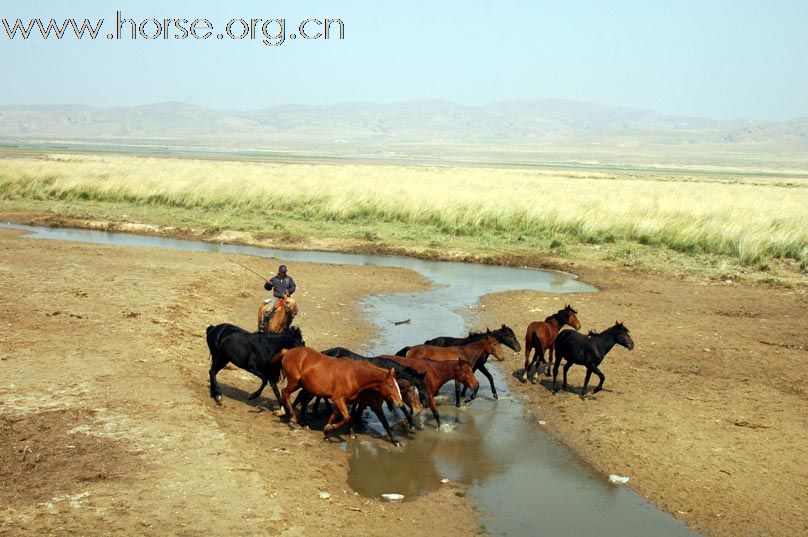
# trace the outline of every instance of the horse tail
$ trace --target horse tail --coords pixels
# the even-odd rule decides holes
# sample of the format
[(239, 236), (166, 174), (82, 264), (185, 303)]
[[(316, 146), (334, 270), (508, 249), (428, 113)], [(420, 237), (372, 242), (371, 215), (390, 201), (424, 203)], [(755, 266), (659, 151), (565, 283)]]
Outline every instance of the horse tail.
[(405, 346), (396, 353), (395, 356), (406, 357), (407, 353), (410, 349), (412, 347), (408, 346)]
[(543, 356), (544, 350), (540, 339), (535, 331), (531, 335), (531, 344), (538, 356)]
[(218, 341), (216, 327), (211, 325), (206, 328), (206, 340), (211, 356), (215, 358), (218, 353)]
[(530, 357), (530, 353), (532, 349), (532, 336), (536, 333), (532, 328), (532, 322), (527, 331), (525, 337), (525, 341), (524, 348), (526, 364)]

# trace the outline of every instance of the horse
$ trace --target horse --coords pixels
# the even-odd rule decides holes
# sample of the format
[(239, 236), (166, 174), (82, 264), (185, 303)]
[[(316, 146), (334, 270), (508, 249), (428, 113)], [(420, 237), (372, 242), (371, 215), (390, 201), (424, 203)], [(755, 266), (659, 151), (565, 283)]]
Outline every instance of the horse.
[[(480, 332), (469, 332), (468, 336), (463, 338), (459, 338), (447, 336), (436, 337), (423, 343), (426, 345), (445, 347), (454, 346), (462, 346), (485, 337), (488, 332), (496, 338), (499, 343), (510, 348), (515, 352), (521, 352), (521, 347), (512, 329), (504, 324), (500, 328), (492, 331)], [(498, 396), (492, 376), (485, 366), (488, 356), (487, 352), (477, 362), (473, 367), (474, 371), (480, 370), (486, 377), (489, 381), (491, 388), (493, 398), (498, 400)], [(409, 347), (406, 347), (396, 354), (404, 357)], [(465, 397), (466, 389), (464, 385), (460, 395)]]
[(288, 349), (306, 346), (299, 327), (292, 327), (280, 333), (251, 333), (234, 325), (225, 323), (214, 326), (208, 326), (206, 330), (206, 339), (211, 356), (211, 367), (209, 371), (210, 385), (210, 395), (217, 403), (221, 403), (222, 398), (216, 378), (217, 373), (230, 361), (238, 367), (246, 370), (260, 378), (262, 383), (258, 390), (248, 396), (248, 400), (257, 399), (269, 381), (280, 407), (281, 400), (277, 385), (280, 374), (279, 354)]
[[(559, 332), (563, 326), (568, 325), (578, 331), (581, 326), (576, 310), (566, 304), (565, 308), (548, 317), (542, 322), (531, 322), (527, 328), (525, 339), (525, 369), (521, 380), (524, 382), (528, 377), (531, 382), (535, 382), (534, 378), (535, 372), (534, 366), (540, 368), (544, 367), (549, 377), (549, 364), (553, 362), (553, 345)], [(548, 349), (548, 362), (544, 360), (544, 349)], [(535, 349), (533, 360), (530, 362), (530, 351)]]
[(580, 395), (583, 400), (592, 372), (599, 376), (599, 383), (592, 393), (598, 393), (602, 388), (605, 380), (605, 376), (598, 367), (606, 355), (616, 343), (630, 350), (634, 349), (634, 343), (629, 334), (629, 330), (619, 321), (613, 326), (601, 333), (590, 332), (586, 337), (572, 330), (563, 331), (555, 341), (555, 362), (553, 368), (553, 394), (557, 393), (556, 379), (561, 360), (566, 359), (563, 374), (563, 390), (567, 390), (567, 373), (573, 364), (584, 365), (587, 370), (585, 379)]
[[(400, 408), (403, 403), (400, 390), (395, 380), (395, 369), (387, 370), (370, 364), (358, 362), (343, 358), (331, 358), (311, 348), (304, 347), (288, 350), (282, 358), (282, 369), (288, 383), (282, 390), (281, 397), (291, 423), (297, 419), (289, 400), (291, 394), (301, 387), (312, 395), (330, 398), (336, 406), (324, 429), (324, 434), (327, 439), (330, 431), (339, 429), (350, 422), (351, 417), (347, 407), (348, 402), (355, 400), (363, 390), (377, 389), (383, 398), (391, 400), (395, 406)], [(341, 413), (342, 420), (337, 423), (333, 423)]]
[[(334, 347), (321, 352), (326, 355), (333, 357), (342, 357), (365, 362), (388, 369), (392, 367), (396, 372), (396, 379), (402, 393), (405, 405), (410, 407), (411, 414), (408, 414), (406, 407), (401, 408), (411, 427), (415, 427), (412, 418), (412, 414), (419, 414), (426, 403), (426, 391), (425, 374), (382, 357), (369, 357), (361, 355), (343, 347)], [(388, 401), (388, 409), (393, 410)]]
[(289, 327), (298, 312), (298, 306), (293, 298), (288, 296), (283, 296), (277, 303), (277, 307), (271, 312), (268, 321), (264, 321), (264, 317), (272, 306), (272, 302), (269, 298), (259, 306), (258, 315), (258, 332), (264, 332), (279, 333)]
[[(367, 407), (370, 407), (383, 426), (390, 442), (397, 446), (400, 446), (400, 442), (395, 441), (392, 430), (384, 413), (382, 406), (385, 401), (379, 390), (371, 388), (360, 392), (347, 403), (355, 405), (351, 413), (351, 423), (355, 425), (360, 423), (362, 414)], [(307, 420), (306, 413), (308, 404), (315, 396), (303, 389), (292, 405), (292, 407), (301, 406), (301, 413), (299, 421), (301, 425), (305, 425)], [(417, 395), (411, 393), (410, 396), (415, 403), (420, 413), (420, 408)], [(402, 396), (402, 401), (407, 402), (407, 391), (401, 390)], [(414, 428), (414, 424), (410, 415), (405, 412), (412, 427)], [(414, 390), (413, 386), (409, 386), (410, 393)], [(405, 409), (402, 405), (401, 410)]]
[(479, 383), (474, 375), (471, 365), (467, 362), (461, 359), (452, 362), (448, 361), (436, 361), (410, 358), (406, 357), (381, 355), (380, 358), (386, 358), (413, 369), (426, 374), (427, 398), (428, 405), (440, 428), (441, 423), (434, 397), (445, 383), (453, 379), (472, 389), (475, 393), (479, 387)]
[[(442, 347), (430, 345), (418, 345), (410, 347), (406, 354), (407, 358), (426, 359), (440, 361), (455, 361), (459, 359), (469, 363), (473, 371), (477, 366), (485, 374), (491, 384), (493, 396), (498, 399), (493, 382), (493, 378), (484, 366), (488, 355), (492, 354), (500, 360), (504, 360), (504, 351), (495, 337), (488, 331), (481, 338), (461, 346)], [(459, 384), (455, 381), (456, 406), (459, 407), (461, 394)], [(473, 391), (468, 401), (475, 400), (478, 388)]]

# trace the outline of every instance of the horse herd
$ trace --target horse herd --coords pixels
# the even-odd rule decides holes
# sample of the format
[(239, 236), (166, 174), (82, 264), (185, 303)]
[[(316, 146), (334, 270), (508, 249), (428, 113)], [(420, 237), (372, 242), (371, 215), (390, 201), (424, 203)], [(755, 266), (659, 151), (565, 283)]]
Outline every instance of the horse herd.
[[(392, 443), (397, 444), (383, 409), (385, 401), (389, 410), (400, 409), (413, 430), (416, 426), (413, 417), (428, 406), (439, 427), (442, 421), (434, 398), (441, 387), (453, 380), (457, 407), (468, 389), (472, 390), (466, 402), (476, 399), (479, 385), (474, 373), (480, 370), (489, 381), (493, 398), (498, 398), (492, 375), (485, 366), (490, 354), (502, 361), (505, 357), (504, 345), (519, 353), (521, 347), (512, 329), (503, 324), (499, 329), (473, 333), (463, 338), (442, 336), (411, 347), (405, 347), (393, 355), (366, 357), (339, 346), (320, 352), (307, 347), (299, 327), (288, 326), (279, 332), (249, 332), (230, 323), (207, 327), (206, 338), (212, 359), (209, 373), (211, 398), (220, 403), (222, 398), (216, 376), (229, 362), (261, 378), (261, 386), (247, 398), (257, 399), (269, 382), (279, 404), (290, 423), (306, 424), (309, 403), (314, 399), (314, 409), (318, 408), (320, 400), (331, 401), (335, 406), (324, 428), (325, 437), (347, 425), (350, 431), (359, 423), (365, 409), (370, 408), (379, 419)], [(525, 334), (525, 366), (520, 379), (535, 382), (535, 374), (542, 371), (549, 376), (552, 362), (553, 394), (557, 393), (557, 376), (561, 361), (565, 360), (562, 388), (567, 390), (567, 372), (574, 363), (586, 367), (586, 375), (581, 394), (583, 399), (592, 373), (600, 378), (594, 393), (602, 389), (605, 377), (598, 367), (615, 343), (632, 350), (634, 344), (626, 327), (620, 322), (600, 333), (590, 332), (585, 336), (577, 332), (581, 325), (573, 308), (568, 305), (543, 321), (530, 323)], [(287, 381), (281, 392), (277, 387), (282, 373)], [(300, 392), (293, 403), (290, 398), (296, 391)], [(544, 360), (544, 350), (548, 352), (549, 363)], [(573, 330), (560, 330), (569, 325)]]

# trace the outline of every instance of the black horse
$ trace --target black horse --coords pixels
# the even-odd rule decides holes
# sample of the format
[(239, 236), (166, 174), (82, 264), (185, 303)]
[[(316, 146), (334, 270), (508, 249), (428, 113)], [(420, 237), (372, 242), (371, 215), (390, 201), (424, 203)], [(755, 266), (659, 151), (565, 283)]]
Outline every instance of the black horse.
[(583, 400), (592, 372), (599, 376), (599, 383), (592, 393), (597, 393), (602, 389), (606, 376), (600, 371), (599, 366), (607, 353), (617, 344), (621, 345), (631, 351), (634, 347), (634, 343), (629, 334), (629, 330), (621, 323), (618, 322), (613, 326), (601, 333), (590, 332), (585, 336), (573, 330), (561, 331), (555, 341), (555, 360), (553, 368), (553, 394), (557, 393), (557, 376), (560, 364), (562, 358), (567, 360), (563, 370), (563, 390), (567, 390), (567, 374), (573, 363), (585, 366), (587, 370), (584, 383), (581, 392), (581, 396)]
[(251, 400), (258, 398), (269, 381), (280, 407), (283, 407), (277, 385), (280, 377), (281, 360), (276, 358), (281, 351), (296, 347), (304, 347), (305, 343), (299, 328), (292, 327), (280, 333), (256, 332), (252, 333), (234, 325), (226, 323), (207, 327), (206, 338), (212, 360), (210, 371), (210, 395), (219, 404), (222, 398), (216, 378), (217, 373), (229, 362), (259, 377), (263, 384), (247, 398)]
[[(442, 336), (423, 342), (426, 345), (445, 347), (454, 346), (462, 346), (480, 339), (486, 336), (487, 332), (469, 332), (468, 336), (463, 338), (459, 338), (448, 336)], [(500, 328), (490, 332), (500, 344), (504, 345), (510, 348), (515, 352), (520, 352), (522, 348), (512, 329), (504, 324)], [(475, 363), (474, 371), (480, 370), (489, 381), (493, 398), (498, 400), (498, 396), (492, 376), (485, 366), (489, 355), (487, 353)], [(405, 356), (410, 347), (404, 347), (395, 354), (398, 356)], [(461, 396), (465, 396), (467, 387), (463, 386)]]

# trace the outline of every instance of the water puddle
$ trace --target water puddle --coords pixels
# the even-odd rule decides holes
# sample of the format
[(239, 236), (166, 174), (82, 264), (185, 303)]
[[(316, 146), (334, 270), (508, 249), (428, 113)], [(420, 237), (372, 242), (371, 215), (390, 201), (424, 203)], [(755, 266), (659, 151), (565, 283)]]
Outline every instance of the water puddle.
[[(379, 439), (361, 435), (344, 445), (350, 454), (349, 484), (362, 495), (377, 498), (384, 493), (399, 493), (409, 500), (446, 485), (441, 480), (467, 485), (484, 516), (483, 524), (492, 535), (580, 535), (590, 531), (601, 536), (676, 536), (695, 535), (683, 523), (660, 511), (626, 487), (608, 485), (606, 475), (598, 475), (537, 426), (528, 409), (508, 391), (505, 374), (494, 365), (491, 369), (501, 400), (492, 400), (487, 380), (479, 374), (481, 386), (478, 399), (468, 407), (454, 408), (451, 383), (446, 389), (452, 396), (439, 407), (446, 426), (437, 430), (428, 409), (424, 430), (403, 439), (404, 447), (397, 448)], [(0, 226), (31, 231), (31, 237), (127, 246), (154, 247), (242, 254), (276, 258), (285, 262), (308, 262), (402, 267), (416, 271), (437, 284), (431, 291), (366, 297), (362, 306), (381, 331), (379, 337), (357, 351), (369, 354), (393, 353), (400, 348), (440, 335), (462, 335), (468, 331), (466, 320), (473, 321), (480, 297), (491, 292), (527, 289), (558, 293), (597, 291), (570, 274), (464, 263), (427, 261), (402, 257), (285, 250), (141, 236), (118, 233), (0, 224)], [(381, 435), (380, 425), (370, 422), (370, 426)], [(524, 327), (512, 327), (519, 338)], [(396, 325), (392, 322), (410, 319), (408, 324)]]

